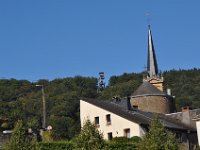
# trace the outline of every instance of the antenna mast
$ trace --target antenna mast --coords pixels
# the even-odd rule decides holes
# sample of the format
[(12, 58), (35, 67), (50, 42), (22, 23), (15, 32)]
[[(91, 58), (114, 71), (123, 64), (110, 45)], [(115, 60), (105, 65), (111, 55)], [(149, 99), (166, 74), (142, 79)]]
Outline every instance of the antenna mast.
[(103, 80), (105, 79), (104, 72), (99, 72), (98, 85), (97, 89), (97, 93), (102, 93), (102, 92), (105, 87), (105, 82)]

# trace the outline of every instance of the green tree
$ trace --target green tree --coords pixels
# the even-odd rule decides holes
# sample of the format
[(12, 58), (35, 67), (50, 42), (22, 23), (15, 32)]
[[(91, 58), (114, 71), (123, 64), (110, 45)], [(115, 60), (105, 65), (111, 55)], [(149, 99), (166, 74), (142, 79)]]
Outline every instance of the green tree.
[(43, 131), (42, 134), (42, 142), (53, 142), (53, 138), (52, 133), (51, 131)]
[(23, 123), (20, 119), (16, 124), (15, 128), (14, 129), (11, 137), (5, 149), (8, 150), (36, 150), (37, 143), (36, 138), (29, 137), (29, 136), (26, 131), (24, 127)]
[(49, 122), (53, 129), (52, 130), (53, 133), (52, 134), (54, 139), (59, 140), (62, 138), (68, 138), (68, 130), (67, 117), (61, 116), (51, 116), (49, 120)]
[(76, 138), (74, 142), (77, 148), (79, 148), (85, 150), (97, 150), (102, 149), (105, 145), (103, 138), (103, 134), (99, 132), (99, 130), (94, 126), (96, 125), (92, 124), (89, 120), (87, 120), (85, 121), (80, 133)]
[(174, 134), (173, 134), (164, 128), (163, 126), (157, 118), (154, 118), (151, 123), (149, 132), (145, 135), (143, 139), (139, 144), (139, 150), (173, 150), (179, 150), (179, 146)]

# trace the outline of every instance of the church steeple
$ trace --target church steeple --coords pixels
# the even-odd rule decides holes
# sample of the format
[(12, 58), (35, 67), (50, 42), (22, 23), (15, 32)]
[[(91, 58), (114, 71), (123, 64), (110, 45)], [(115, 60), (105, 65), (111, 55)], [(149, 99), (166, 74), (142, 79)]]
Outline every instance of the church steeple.
[(151, 31), (150, 26), (149, 24), (148, 35), (148, 51), (147, 68), (147, 78), (143, 80), (146, 81), (147, 81), (153, 85), (161, 91), (163, 91), (163, 78), (159, 76), (158, 69), (158, 67), (156, 57), (153, 41)]
[(147, 67), (148, 77), (152, 78), (153, 77), (157, 77), (158, 75), (158, 67), (156, 59), (156, 55), (155, 53), (153, 41), (151, 31), (150, 26), (149, 24), (148, 37), (148, 54)]

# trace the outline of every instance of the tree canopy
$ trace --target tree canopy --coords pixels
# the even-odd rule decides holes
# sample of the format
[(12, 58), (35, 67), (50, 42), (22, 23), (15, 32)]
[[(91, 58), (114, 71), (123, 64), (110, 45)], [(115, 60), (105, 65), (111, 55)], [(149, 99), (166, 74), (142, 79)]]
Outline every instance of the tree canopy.
[(8, 150), (36, 150), (37, 148), (37, 146), (36, 137), (34, 137), (28, 136), (28, 132), (25, 128), (22, 121), (20, 119), (19, 122), (18, 120), (14, 129), (11, 137), (5, 149)]
[(103, 134), (96, 128), (94, 124), (93, 124), (88, 120), (85, 121), (80, 133), (75, 140), (74, 144), (75, 143), (76, 143), (76, 147), (79, 148), (86, 150), (97, 150), (102, 149), (105, 145), (103, 138)]
[[(95, 98), (97, 97), (96, 88), (97, 79), (95, 78), (77, 76), (72, 78), (56, 79), (52, 81), (44, 80), (40, 80), (34, 83), (24, 80), (8, 79), (4, 79), (0, 80), (0, 115), (8, 118), (9, 126), (10, 129), (14, 128), (14, 124), (19, 120), (23, 120), (26, 124), (24, 125), (28, 128), (32, 128), (35, 131), (42, 127), (42, 96), (41, 87), (37, 87), (34, 85), (39, 84), (44, 86), (45, 96), (46, 102), (47, 122), (47, 126), (51, 125), (53, 129), (53, 133), (54, 139), (70, 138), (79, 133), (80, 129), (79, 108), (79, 103), (80, 97), (86, 97)], [(0, 129), (3, 130), (3, 128)]]
[[(34, 130), (38, 130), (42, 125), (42, 96), (41, 87), (37, 87), (34, 85), (39, 84), (44, 86), (47, 109), (47, 125), (51, 125), (53, 128), (53, 133), (54, 139), (70, 139), (80, 132), (79, 100), (83, 97), (111, 100), (113, 96), (124, 97), (129, 96), (141, 85), (145, 73), (125, 73), (119, 76), (113, 76), (109, 79), (109, 83), (103, 91), (101, 95), (97, 94), (97, 78), (91, 77), (84, 77), (78, 76), (52, 80), (52, 81), (42, 79), (34, 83), (26, 80), (6, 79), (0, 79), (0, 117), (8, 118), (7, 124), (4, 122), (0, 121), (0, 130), (15, 128), (14, 125), (18, 120), (22, 120), (26, 123), (25, 126)], [(177, 110), (180, 111), (181, 107), (187, 105), (194, 109), (195, 108), (200, 108), (200, 104), (199, 100), (200, 94), (200, 69), (192, 69), (190, 70), (176, 70), (164, 71), (162, 74), (164, 78), (164, 90), (170, 88), (175, 98)]]
[(179, 150), (179, 146), (177, 141), (174, 135), (163, 127), (163, 126), (157, 118), (154, 118), (151, 122), (149, 132), (144, 136), (143, 140), (140, 141), (139, 145), (139, 149), (142, 150), (175, 150)]

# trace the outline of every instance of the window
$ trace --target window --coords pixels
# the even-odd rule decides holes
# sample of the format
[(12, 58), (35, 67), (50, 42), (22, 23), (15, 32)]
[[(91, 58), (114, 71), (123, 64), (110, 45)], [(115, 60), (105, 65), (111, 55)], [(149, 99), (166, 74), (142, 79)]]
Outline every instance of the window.
[(183, 140), (188, 138), (186, 136), (184, 137), (185, 134), (180, 133), (176, 133), (176, 137), (179, 143), (187, 142)]
[(99, 117), (95, 117), (94, 119), (96, 119), (94, 121), (96, 126), (99, 127), (100, 126), (99, 123)]
[(133, 105), (134, 110), (135, 109), (138, 109), (138, 105)]
[(111, 123), (111, 115), (110, 114), (106, 115), (107, 126), (108, 125), (112, 124)]
[(108, 140), (112, 140), (113, 136), (112, 137), (112, 132), (108, 132), (110, 133), (107, 133), (108, 137)]
[(130, 138), (130, 128), (126, 128), (128, 129), (124, 129), (124, 136), (128, 138)]

